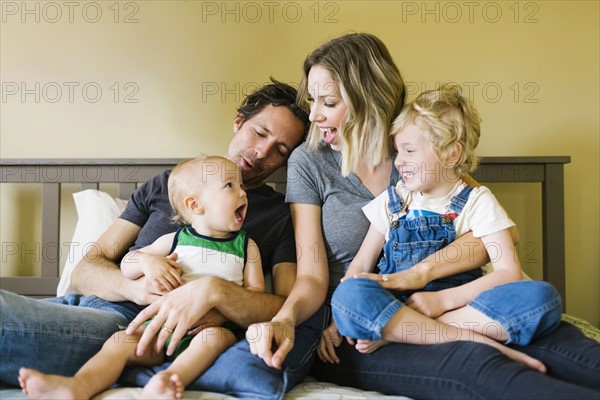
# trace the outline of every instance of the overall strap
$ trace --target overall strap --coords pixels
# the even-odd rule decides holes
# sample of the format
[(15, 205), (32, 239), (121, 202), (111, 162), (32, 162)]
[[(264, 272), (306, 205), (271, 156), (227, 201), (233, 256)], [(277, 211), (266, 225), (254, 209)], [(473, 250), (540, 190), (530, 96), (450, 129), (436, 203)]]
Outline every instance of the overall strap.
[(448, 208), (458, 214), (460, 214), (466, 204), (470, 194), (473, 189), (474, 188), (468, 185), (462, 189), (460, 193), (453, 197)]
[(387, 188), (388, 198), (389, 198), (388, 207), (390, 213), (393, 214), (399, 213), (402, 209), (402, 200), (395, 190), (393, 186), (388, 186)]
[(402, 209), (402, 204), (403, 206), (402, 200), (398, 194), (393, 186), (388, 186), (387, 191), (389, 200), (388, 205), (388, 214), (390, 225), (391, 227), (396, 228), (398, 225), (398, 221), (400, 217), (400, 213)]

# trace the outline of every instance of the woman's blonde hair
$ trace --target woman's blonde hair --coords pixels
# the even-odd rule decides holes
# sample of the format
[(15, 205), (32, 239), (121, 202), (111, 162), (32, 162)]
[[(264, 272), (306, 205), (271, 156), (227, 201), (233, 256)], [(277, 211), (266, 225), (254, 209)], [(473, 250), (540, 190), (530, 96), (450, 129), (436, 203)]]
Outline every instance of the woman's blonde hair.
[(392, 129), (391, 136), (398, 134), (408, 125), (412, 124), (428, 132), (428, 140), (432, 147), (434, 153), (442, 163), (446, 164), (456, 150), (456, 144), (460, 145), (461, 155), (453, 166), (459, 174), (470, 173), (477, 167), (478, 161), (474, 151), (479, 142), (481, 120), (479, 114), (473, 104), (463, 96), (461, 86), (454, 84), (443, 84), (438, 89), (424, 92), (417, 97), (413, 102), (406, 105), (394, 122)]
[[(307, 108), (308, 86), (308, 74), (313, 66), (318, 65), (326, 69), (338, 85), (341, 96), (348, 110), (339, 132), (342, 140), (342, 175), (346, 176), (356, 170), (360, 161), (366, 159), (372, 167), (379, 165), (391, 154), (392, 144), (388, 134), (394, 117), (400, 112), (405, 99), (405, 88), (401, 75), (384, 43), (373, 35), (364, 33), (352, 33), (333, 39), (312, 52), (305, 60), (303, 68), (303, 76), (298, 95), (298, 102)], [(321, 134), (316, 124), (312, 124), (306, 141), (309, 149), (315, 150), (321, 142)]]

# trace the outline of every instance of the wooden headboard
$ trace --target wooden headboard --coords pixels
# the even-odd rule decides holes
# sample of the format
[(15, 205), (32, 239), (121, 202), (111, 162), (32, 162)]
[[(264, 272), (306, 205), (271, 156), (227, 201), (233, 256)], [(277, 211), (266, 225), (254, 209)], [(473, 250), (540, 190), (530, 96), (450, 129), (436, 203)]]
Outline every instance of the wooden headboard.
[[(42, 248), (59, 251), (60, 213), (61, 184), (79, 183), (82, 189), (98, 189), (100, 183), (118, 183), (119, 198), (128, 199), (138, 185), (164, 170), (169, 169), (178, 163), (180, 159), (1, 159), (0, 164), (0, 183), (37, 183), (42, 185), (42, 215), (41, 220)], [(559, 291), (565, 303), (564, 206), (564, 164), (570, 163), (570, 156), (556, 156), (554, 157), (485, 157), (481, 159), (480, 165), (473, 175), (475, 179), (481, 182), (542, 182), (543, 279), (553, 284)], [(26, 295), (40, 297), (55, 296), (59, 278), (59, 255), (42, 257), (41, 263), (41, 276), (31, 277), (1, 277), (0, 288)], [(283, 167), (272, 175), (268, 182), (274, 185), (276, 190), (285, 193), (286, 183), (286, 173)]]

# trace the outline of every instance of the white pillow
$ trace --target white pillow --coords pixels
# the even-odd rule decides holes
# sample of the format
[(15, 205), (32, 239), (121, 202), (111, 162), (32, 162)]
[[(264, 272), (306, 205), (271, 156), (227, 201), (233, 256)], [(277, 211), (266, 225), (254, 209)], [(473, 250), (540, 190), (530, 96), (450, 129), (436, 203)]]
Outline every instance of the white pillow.
[(89, 247), (94, 245), (95, 242), (104, 232), (115, 221), (125, 208), (128, 201), (116, 198), (112, 198), (108, 193), (92, 189), (74, 193), (73, 196), (78, 216), (78, 220), (70, 246), (67, 258), (57, 289), (57, 296), (62, 296), (68, 293), (76, 291), (71, 286), (70, 276), (74, 267), (82, 258)]

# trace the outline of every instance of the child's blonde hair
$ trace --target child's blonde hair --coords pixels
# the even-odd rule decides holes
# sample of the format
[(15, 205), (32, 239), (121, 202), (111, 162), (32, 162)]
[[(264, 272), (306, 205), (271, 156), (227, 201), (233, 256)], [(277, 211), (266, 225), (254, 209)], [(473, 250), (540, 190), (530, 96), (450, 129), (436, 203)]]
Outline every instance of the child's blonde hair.
[[(400, 111), (404, 102), (405, 93), (403, 80), (385, 44), (373, 35), (365, 33), (352, 33), (331, 40), (312, 52), (304, 61), (303, 75), (298, 94), (298, 102), (307, 108), (308, 75), (312, 67), (316, 65), (324, 67), (331, 75), (338, 85), (342, 99), (347, 107), (347, 113), (339, 132), (342, 140), (342, 161), (341, 172), (344, 177), (356, 170), (361, 160), (368, 160), (370, 165), (378, 166), (392, 153), (392, 145), (389, 135), (392, 121)], [(308, 148), (314, 150), (319, 146), (322, 136), (317, 124), (312, 123), (306, 140)]]
[(201, 156), (201, 157), (183, 160), (173, 168), (168, 179), (168, 194), (170, 203), (174, 213), (170, 220), (174, 223), (184, 225), (190, 225), (189, 212), (184, 205), (184, 201), (185, 197), (191, 194), (200, 195), (198, 190), (199, 184), (206, 183), (208, 177), (217, 174), (223, 177), (223, 166), (216, 168), (206, 166), (206, 162), (212, 162), (216, 165), (226, 163), (230, 163), (235, 166), (231, 161), (219, 156)]
[(432, 147), (433, 151), (442, 163), (447, 164), (449, 159), (453, 156), (457, 143), (461, 148), (461, 155), (453, 166), (459, 174), (470, 173), (477, 167), (478, 161), (474, 151), (479, 142), (481, 120), (479, 114), (472, 103), (462, 95), (462, 90), (460, 86), (455, 84), (443, 84), (438, 89), (424, 92), (417, 97), (413, 102), (406, 105), (394, 122), (390, 136), (394, 136), (410, 125), (415, 125), (428, 132), (428, 140)]

